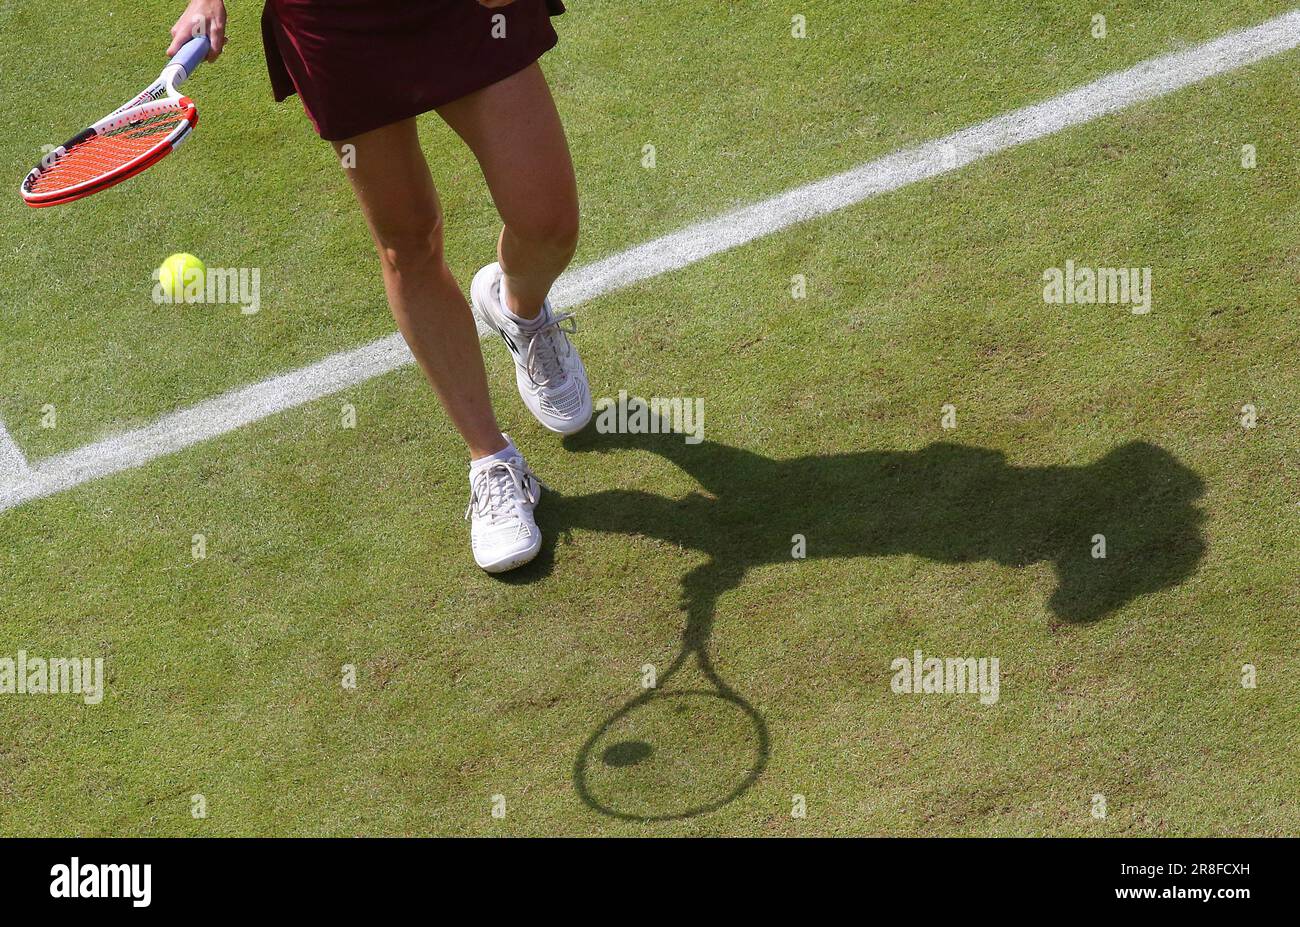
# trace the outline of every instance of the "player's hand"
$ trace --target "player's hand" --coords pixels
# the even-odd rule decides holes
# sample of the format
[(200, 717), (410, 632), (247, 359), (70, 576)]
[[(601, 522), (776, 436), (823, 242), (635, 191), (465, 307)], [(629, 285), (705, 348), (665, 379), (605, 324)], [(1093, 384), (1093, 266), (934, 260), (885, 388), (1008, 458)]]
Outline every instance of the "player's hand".
[(172, 41), (166, 53), (170, 58), (187, 42), (199, 35), (208, 35), (211, 45), (211, 49), (205, 60), (212, 62), (218, 58), (226, 43), (225, 35), (226, 13), (223, 0), (190, 0), (185, 12), (171, 29)]

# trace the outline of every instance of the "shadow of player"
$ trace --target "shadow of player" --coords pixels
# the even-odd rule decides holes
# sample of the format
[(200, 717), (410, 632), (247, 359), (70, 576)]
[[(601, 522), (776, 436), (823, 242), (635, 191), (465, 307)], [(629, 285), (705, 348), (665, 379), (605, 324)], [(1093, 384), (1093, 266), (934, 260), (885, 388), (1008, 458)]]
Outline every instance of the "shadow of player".
[[(1015, 467), (998, 451), (939, 442), (916, 451), (866, 451), (778, 460), (711, 441), (688, 445), (681, 434), (600, 435), (591, 430), (564, 440), (566, 448), (581, 452), (647, 451), (675, 464), (702, 488), (679, 500), (636, 490), (612, 490), (573, 497), (549, 491), (537, 515), (548, 540), (539, 559), (506, 580), (527, 583), (551, 570), (555, 536), (574, 528), (659, 539), (705, 554), (708, 559), (681, 578), (681, 604), (687, 618), (679, 652), (654, 689), (635, 696), (596, 729), (581, 749), (575, 767), (575, 787), (586, 805), (613, 817), (641, 821), (681, 819), (716, 810), (745, 792), (758, 779), (767, 761), (769, 738), (764, 717), (716, 673), (708, 654), (717, 600), (756, 566), (791, 562), (795, 534), (805, 537), (807, 559), (913, 554), (946, 564), (986, 560), (1015, 567), (1050, 561), (1058, 581), (1045, 606), (1060, 620), (1091, 623), (1138, 597), (1180, 584), (1194, 572), (1205, 550), (1197, 501), (1204, 489), (1199, 476), (1155, 444), (1134, 441), (1117, 447), (1095, 462), (1075, 466)], [(684, 799), (685, 787), (653, 767), (634, 779), (656, 756), (655, 739), (672, 741), (680, 754), (665, 757), (663, 767), (681, 770), (712, 758), (701, 745), (721, 740), (708, 729), (729, 724), (744, 756)], [(663, 684), (680, 671), (698, 681), (683, 692)], [(1095, 535), (1105, 536), (1106, 557), (1094, 557)]]
[[(579, 497), (549, 494), (538, 511), (545, 531), (576, 528), (661, 539), (706, 554), (709, 560), (682, 578), (682, 604), (688, 616), (687, 645), (707, 639), (715, 601), (755, 566), (791, 562), (794, 535), (805, 537), (807, 559), (913, 554), (946, 564), (986, 560), (1013, 567), (1052, 562), (1058, 582), (1046, 605), (1055, 616), (1069, 622), (1092, 622), (1141, 595), (1176, 586), (1193, 573), (1206, 548), (1199, 528), (1204, 517), (1194, 502), (1204, 493), (1201, 479), (1169, 453), (1147, 442), (1129, 442), (1094, 462), (1078, 466), (1015, 467), (998, 451), (939, 442), (914, 452), (870, 451), (779, 460), (709, 441), (691, 446), (676, 434), (602, 435), (589, 431), (564, 441), (572, 451), (644, 450), (659, 455), (687, 472), (703, 489), (679, 500), (634, 490), (612, 490)], [(1106, 557), (1094, 557), (1094, 535), (1104, 535)]]

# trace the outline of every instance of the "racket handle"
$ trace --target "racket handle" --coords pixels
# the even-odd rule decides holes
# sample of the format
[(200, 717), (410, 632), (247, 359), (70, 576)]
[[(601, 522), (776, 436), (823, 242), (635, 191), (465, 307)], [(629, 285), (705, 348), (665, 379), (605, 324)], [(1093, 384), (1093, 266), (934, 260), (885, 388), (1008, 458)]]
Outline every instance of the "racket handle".
[(205, 59), (211, 48), (210, 42), (207, 36), (201, 35), (188, 41), (176, 54), (171, 61), (171, 65), (179, 65), (185, 74), (174, 82), (178, 85), (195, 72), (200, 62)]

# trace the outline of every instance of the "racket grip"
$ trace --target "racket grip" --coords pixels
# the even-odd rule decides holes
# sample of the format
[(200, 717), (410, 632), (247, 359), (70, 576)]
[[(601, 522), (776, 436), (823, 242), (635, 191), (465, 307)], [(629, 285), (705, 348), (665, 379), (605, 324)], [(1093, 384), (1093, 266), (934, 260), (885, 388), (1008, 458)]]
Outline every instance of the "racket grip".
[(183, 70), (186, 78), (193, 74), (200, 62), (205, 59), (211, 48), (210, 42), (207, 36), (201, 35), (188, 41), (176, 54), (171, 60), (171, 64), (180, 66)]

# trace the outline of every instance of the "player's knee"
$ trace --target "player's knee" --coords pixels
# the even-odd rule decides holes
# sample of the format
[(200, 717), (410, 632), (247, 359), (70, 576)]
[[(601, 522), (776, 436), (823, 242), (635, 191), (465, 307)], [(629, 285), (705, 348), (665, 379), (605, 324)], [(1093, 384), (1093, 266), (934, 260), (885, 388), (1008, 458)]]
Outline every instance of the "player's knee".
[(388, 267), (398, 272), (430, 264), (438, 265), (443, 261), (443, 221), (437, 210), (429, 210), (416, 213), (399, 221), (386, 223), (374, 229), (381, 260)]

